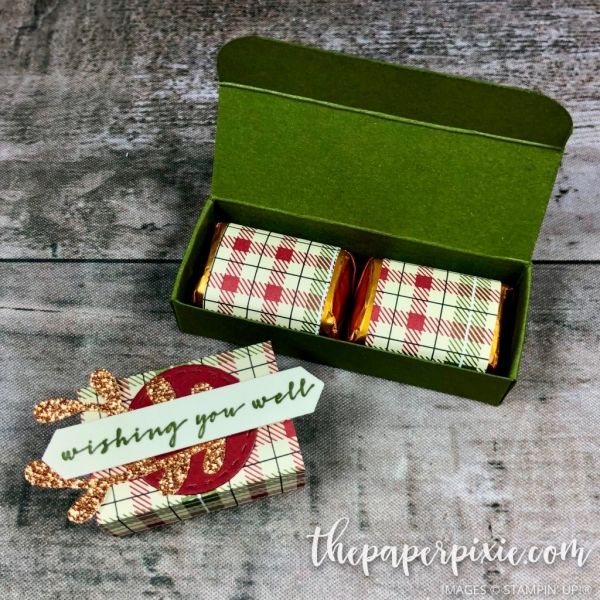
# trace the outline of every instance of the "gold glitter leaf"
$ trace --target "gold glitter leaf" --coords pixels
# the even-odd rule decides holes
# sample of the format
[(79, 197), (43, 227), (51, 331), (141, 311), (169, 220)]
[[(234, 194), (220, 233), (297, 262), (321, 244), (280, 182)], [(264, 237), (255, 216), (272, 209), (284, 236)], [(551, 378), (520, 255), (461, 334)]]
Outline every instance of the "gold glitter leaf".
[(220, 438), (203, 444), (206, 450), (203, 462), (203, 469), (206, 474), (216, 474), (222, 467), (224, 462), (226, 443), (225, 438)]
[(67, 517), (72, 523), (80, 524), (90, 520), (96, 514), (107, 491), (111, 484), (102, 480), (97, 480), (99, 483), (95, 485), (91, 485), (87, 490), (85, 494), (81, 495), (71, 506), (67, 513)]
[(61, 488), (72, 488), (79, 489), (87, 487), (88, 484), (86, 479), (65, 479), (57, 473), (41, 460), (35, 460), (28, 464), (25, 470), (25, 478), (30, 484), (42, 487)]
[(80, 413), (86, 410), (86, 405), (77, 400), (61, 398), (52, 398), (38, 403), (34, 408), (33, 413), (36, 421), (44, 423), (54, 422)]
[(210, 384), (203, 382), (194, 385), (191, 390), (191, 394), (194, 394), (203, 392), (211, 390), (213, 388)]
[(90, 376), (90, 384), (94, 389), (107, 403), (119, 405), (121, 402), (121, 392), (117, 380), (112, 373), (105, 369), (100, 368), (94, 371)]
[(168, 462), (164, 469), (164, 473), (159, 483), (160, 492), (164, 495), (168, 495), (175, 494), (181, 487), (187, 477), (190, 465), (191, 453), (185, 453), (187, 454), (177, 455), (168, 460)]
[(176, 395), (175, 391), (169, 382), (164, 377), (156, 376), (146, 384), (147, 393), (151, 400), (155, 404), (160, 403), (175, 399)]
[[(224, 462), (226, 443), (225, 439), (221, 438), (186, 448), (164, 458), (148, 458), (124, 465), (118, 472), (86, 478), (65, 479), (40, 459), (33, 461), (25, 468), (24, 477), (30, 484), (43, 487), (80, 489), (86, 491), (73, 504), (67, 514), (69, 520), (75, 523), (82, 523), (91, 519), (98, 510), (108, 489), (113, 485), (142, 478), (154, 472), (163, 470), (164, 474), (159, 484), (160, 490), (165, 495), (174, 494), (179, 490), (187, 477), (192, 456), (204, 450), (203, 470), (209, 474), (214, 474), (222, 468)], [(90, 374), (90, 384), (99, 395), (106, 401), (102, 404), (91, 403), (61, 398), (50, 399), (39, 403), (34, 410), (36, 421), (51, 422), (88, 410), (111, 414), (125, 413), (128, 409), (121, 401), (121, 394), (117, 380), (107, 369), (99, 369)], [(176, 398), (176, 394), (170, 383), (158, 375), (147, 384), (148, 394), (153, 403), (165, 402)], [(213, 389), (208, 383), (199, 383), (193, 386), (191, 393), (196, 393)]]

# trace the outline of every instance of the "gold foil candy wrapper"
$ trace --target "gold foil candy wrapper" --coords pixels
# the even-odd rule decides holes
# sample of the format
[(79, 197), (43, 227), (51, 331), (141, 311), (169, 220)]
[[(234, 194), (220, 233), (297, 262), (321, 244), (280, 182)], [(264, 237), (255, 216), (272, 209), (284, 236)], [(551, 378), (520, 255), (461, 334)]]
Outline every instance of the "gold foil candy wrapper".
[(370, 258), (366, 263), (361, 274), (359, 282), (354, 295), (354, 303), (349, 324), (348, 341), (363, 344), (365, 343), (368, 331), (375, 299), (376, 292), (382, 265), (381, 259)]
[(216, 255), (227, 227), (227, 223), (217, 223), (213, 235), (209, 250), (208, 257), (201, 276), (193, 292), (193, 303), (199, 306), (203, 306), (209, 279), (211, 274)]
[(508, 306), (513, 293), (513, 288), (503, 283), (501, 287), (501, 294), (499, 303), (498, 312), (492, 345), (490, 355), (488, 371), (492, 373), (497, 372), (500, 365), (502, 342), (501, 332), (503, 329), (503, 324), (507, 316), (509, 310)]
[(320, 334), (328, 337), (339, 338), (342, 333), (342, 329), (344, 318), (348, 304), (351, 299), (353, 291), (355, 268), (355, 264), (353, 256), (348, 252), (342, 249), (340, 251), (335, 264), (321, 316), (320, 330)]

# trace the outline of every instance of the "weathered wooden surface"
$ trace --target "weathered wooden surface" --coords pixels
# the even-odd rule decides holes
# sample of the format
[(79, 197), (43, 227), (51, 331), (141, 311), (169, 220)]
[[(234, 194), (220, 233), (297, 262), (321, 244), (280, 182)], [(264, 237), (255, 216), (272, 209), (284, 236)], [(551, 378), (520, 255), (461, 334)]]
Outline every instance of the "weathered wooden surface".
[(0, 187), (2, 231), (0, 245), (2, 256), (180, 258), (186, 238), (209, 186), (216, 97), (214, 61), (218, 47), (235, 36), (258, 33), (387, 60), (539, 89), (562, 101), (573, 114), (575, 126), (537, 247), (536, 258), (599, 259), (600, 216), (598, 212), (600, 116), (600, 18), (597, 0), (522, 3), (473, 1), (381, 2), (173, 2), (151, 1), (82, 3), (49, 1), (5, 2), (0, 25), (2, 67), (0, 71)]
[[(123, 597), (260, 599), (265, 598), (443, 598), (442, 583), (587, 584), (597, 588), (583, 597), (600, 597), (598, 551), (582, 570), (570, 563), (551, 566), (487, 567), (464, 564), (456, 581), (445, 566), (417, 567), (408, 578), (386, 565), (376, 566), (370, 579), (348, 566), (312, 567), (307, 533), (349, 516), (348, 542), (432, 544), (439, 539), (451, 544), (502, 538), (521, 547), (579, 539), (586, 547), (600, 540), (600, 447), (597, 440), (600, 394), (597, 371), (600, 342), (600, 220), (598, 204), (600, 193), (600, 9), (596, 0), (545, 2), (428, 1), (420, 2), (193, 2), (0, 0), (0, 340), (0, 387), (5, 417), (0, 423), (0, 575), (2, 598), (56, 598)], [(117, 541), (90, 527), (68, 526), (64, 515), (74, 494), (30, 488), (21, 477), (23, 464), (41, 454), (53, 428), (32, 422), (31, 406), (50, 395), (70, 395), (92, 369), (103, 365), (123, 375), (223, 350), (226, 343), (179, 334), (167, 302), (178, 259), (210, 183), (216, 93), (214, 63), (217, 48), (230, 38), (254, 32), (388, 60), (540, 89), (565, 103), (576, 124), (537, 245), (533, 303), (520, 383), (499, 409), (314, 364), (306, 365), (329, 384), (316, 416), (299, 420), (299, 436), (310, 476), (306, 490)], [(283, 367), (297, 362), (282, 356)]]
[[(177, 266), (172, 264), (3, 264), (0, 333), (4, 339), (0, 370), (4, 419), (0, 422), (1, 460), (0, 533), (3, 586), (11, 598), (26, 589), (31, 597), (49, 594), (71, 598), (93, 589), (102, 597), (143, 597), (316, 598), (322, 590), (327, 597), (442, 598), (441, 586), (454, 580), (447, 567), (417, 567), (409, 578), (381, 564), (368, 579), (350, 566), (329, 565), (316, 569), (310, 563), (310, 543), (305, 537), (317, 524), (325, 528), (344, 515), (351, 519), (348, 542), (432, 544), (436, 540), (470, 544), (473, 536), (486, 541), (502, 537), (521, 546), (570, 540), (575, 535), (585, 545), (600, 540), (598, 413), (597, 356), (600, 333), (600, 266), (543, 265), (535, 269), (536, 286), (521, 381), (502, 407), (497, 408), (313, 364), (305, 365), (328, 384), (316, 416), (299, 420), (299, 436), (309, 472), (309, 486), (301, 491), (118, 541), (90, 526), (66, 526), (65, 513), (74, 494), (29, 487), (21, 478), (22, 465), (41, 454), (53, 428), (32, 422), (31, 408), (36, 401), (52, 395), (68, 395), (99, 364), (125, 375), (153, 366), (164, 366), (226, 348), (224, 343), (176, 333), (166, 298)], [(488, 568), (464, 563), (459, 581), (469, 583), (594, 583), (600, 562), (599, 554), (581, 570), (570, 563), (543, 568), (532, 566)], [(293, 360), (282, 356), (282, 366), (292, 366)]]

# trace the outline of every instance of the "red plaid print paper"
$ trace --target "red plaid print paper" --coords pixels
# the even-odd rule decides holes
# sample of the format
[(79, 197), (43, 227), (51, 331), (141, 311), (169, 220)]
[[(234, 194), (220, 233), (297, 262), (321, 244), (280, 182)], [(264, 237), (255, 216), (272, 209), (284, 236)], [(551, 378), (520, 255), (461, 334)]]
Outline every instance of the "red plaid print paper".
[[(161, 525), (173, 523), (225, 508), (238, 506), (256, 499), (290, 491), (304, 485), (304, 464), (292, 420), (258, 428), (254, 447), (244, 466), (226, 483), (213, 490), (197, 495), (165, 495), (142, 479), (114, 485), (109, 489), (97, 515), (97, 521), (101, 528), (114, 535), (121, 536)], [(187, 363), (214, 366), (235, 375), (241, 381), (269, 374), (278, 371), (276, 360), (270, 343), (266, 342), (209, 357)], [(130, 402), (145, 384), (165, 369), (142, 373), (119, 380), (123, 398)], [(78, 396), (82, 401), (102, 403), (103, 399), (96, 394), (92, 387), (80, 389)], [(87, 421), (105, 417), (95, 411), (82, 414), (82, 420)], [(113, 474), (119, 468), (108, 470)]]
[(228, 224), (221, 240), (213, 262), (203, 301), (203, 307), (210, 310), (303, 331), (318, 334), (325, 300), (328, 292), (333, 270), (340, 248), (234, 224)]
[(501, 282), (489, 279), (396, 261), (384, 259), (376, 290), (372, 313), (366, 340), (366, 345), (429, 360), (466, 367), (485, 372), (488, 366), (501, 299)]

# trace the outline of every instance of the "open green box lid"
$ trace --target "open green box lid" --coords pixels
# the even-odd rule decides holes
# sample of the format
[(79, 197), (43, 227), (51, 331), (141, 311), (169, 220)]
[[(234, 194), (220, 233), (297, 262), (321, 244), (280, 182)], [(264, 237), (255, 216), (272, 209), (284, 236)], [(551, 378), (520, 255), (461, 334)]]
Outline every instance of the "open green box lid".
[(363, 59), (256, 37), (233, 40), (222, 49), (217, 60), (220, 83), (217, 132), (212, 184), (212, 197), (240, 201), (290, 214), (328, 220), (392, 235), (483, 255), (530, 260), (566, 142), (573, 128), (570, 116), (560, 104), (538, 93)]

